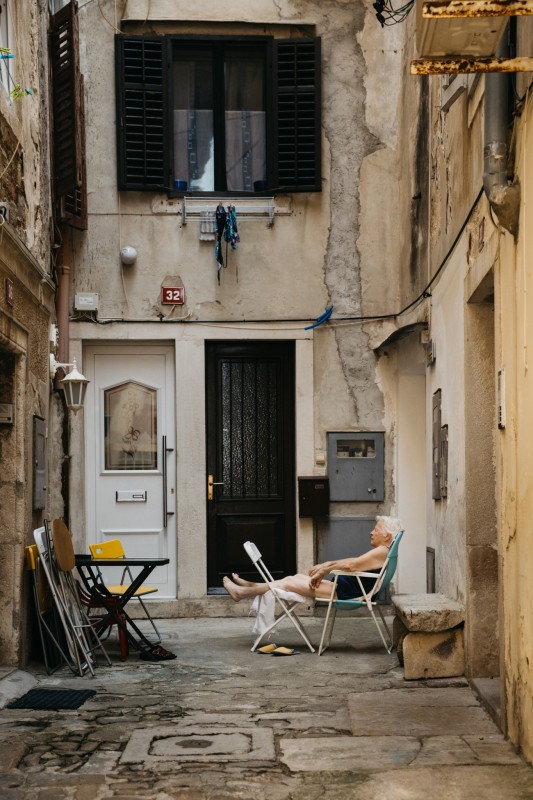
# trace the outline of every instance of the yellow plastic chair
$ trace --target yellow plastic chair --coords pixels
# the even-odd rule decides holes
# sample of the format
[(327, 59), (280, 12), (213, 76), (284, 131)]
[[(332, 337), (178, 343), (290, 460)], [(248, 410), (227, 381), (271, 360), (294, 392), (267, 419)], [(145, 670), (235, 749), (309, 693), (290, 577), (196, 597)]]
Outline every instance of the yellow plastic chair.
[[(118, 538), (101, 543), (95, 544), (89, 544), (89, 549), (94, 559), (103, 558), (107, 558), (120, 559), (126, 556), (121, 542)], [(161, 635), (156, 626), (154, 621), (142, 599), (145, 596), (157, 592), (157, 588), (144, 585), (141, 585), (135, 592), (133, 597), (139, 601), (147, 618), (150, 622), (157, 636), (157, 642), (161, 642)], [(117, 585), (106, 585), (106, 589), (110, 594), (119, 596), (125, 593), (130, 585), (124, 583), (126, 575), (131, 582), (133, 578), (129, 567), (125, 567), (121, 577), (121, 583)]]

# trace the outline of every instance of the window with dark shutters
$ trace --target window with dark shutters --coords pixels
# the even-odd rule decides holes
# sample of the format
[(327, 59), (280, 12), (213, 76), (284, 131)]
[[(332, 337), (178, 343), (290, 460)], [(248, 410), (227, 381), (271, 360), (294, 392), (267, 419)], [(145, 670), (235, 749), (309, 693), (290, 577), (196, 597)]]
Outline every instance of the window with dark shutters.
[(169, 185), (169, 161), (167, 146), (165, 99), (165, 64), (164, 59), (165, 43), (163, 38), (129, 37), (117, 35), (116, 40), (117, 70), (118, 134), (119, 151), (118, 168), (119, 189), (135, 189), (154, 190), (167, 189)]
[[(265, 37), (241, 37), (133, 36), (118, 34), (116, 40), (118, 189), (160, 191), (183, 185), (188, 193), (308, 192), (321, 190), (321, 98), (320, 39), (269, 40)], [(255, 46), (255, 66), (263, 71), (267, 96), (265, 105), (260, 104), (250, 88), (253, 65), (249, 50)], [(241, 58), (244, 106), (238, 105), (240, 95), (235, 86), (235, 76), (241, 74), (235, 66)], [(209, 73), (201, 64), (207, 53), (220, 68)], [(248, 177), (248, 182), (239, 174), (238, 179), (227, 172), (235, 162)], [(236, 116), (243, 111), (242, 140), (237, 142)], [(257, 178), (260, 151), (266, 171)], [(205, 104), (209, 90), (213, 92), (214, 104), (208, 108)], [(272, 46), (272, 60), (266, 59), (266, 41)], [(251, 146), (243, 144), (249, 122)], [(211, 161), (203, 151), (209, 146), (214, 149)], [(213, 176), (206, 177), (207, 168), (213, 170)], [(261, 66), (261, 46), (265, 55)], [(193, 170), (191, 156), (197, 159)], [(189, 77), (180, 79), (186, 70)], [(191, 151), (186, 158), (185, 147)]]
[(81, 183), (82, 156), (81, 141), (81, 125), (78, 117), (80, 105), (79, 98), (79, 54), (77, 12), (75, 3), (71, 3), (52, 16), (51, 25), (50, 44), (52, 72), (52, 106), (54, 139), (53, 144), (55, 188), (56, 197), (75, 189)]
[(277, 145), (277, 157), (275, 167), (275, 179), (277, 188), (289, 191), (321, 191), (320, 121), (321, 117), (320, 66), (320, 38), (308, 39), (274, 40), (274, 87), (276, 94), (274, 105), (276, 117), (275, 126)]
[(85, 110), (83, 80), (83, 76), (79, 75), (80, 89), (79, 93), (80, 101), (80, 115), (82, 158), (81, 177), (81, 181), (73, 190), (62, 195), (59, 199), (59, 219), (70, 226), (80, 230), (86, 230), (88, 226), (87, 187), (85, 152)]

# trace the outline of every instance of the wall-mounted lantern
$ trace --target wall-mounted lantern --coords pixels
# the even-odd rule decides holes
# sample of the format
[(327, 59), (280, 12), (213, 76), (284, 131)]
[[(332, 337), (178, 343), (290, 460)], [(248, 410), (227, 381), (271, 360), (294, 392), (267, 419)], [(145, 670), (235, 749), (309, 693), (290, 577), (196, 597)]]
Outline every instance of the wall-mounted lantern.
[(71, 368), (70, 372), (66, 373), (61, 382), (65, 397), (67, 408), (76, 413), (83, 407), (87, 385), (89, 382), (78, 370), (75, 358), (72, 363), (58, 363), (52, 353), (50, 356), (50, 369), (51, 377), (54, 378), (58, 369), (62, 369), (65, 373), (67, 368)]

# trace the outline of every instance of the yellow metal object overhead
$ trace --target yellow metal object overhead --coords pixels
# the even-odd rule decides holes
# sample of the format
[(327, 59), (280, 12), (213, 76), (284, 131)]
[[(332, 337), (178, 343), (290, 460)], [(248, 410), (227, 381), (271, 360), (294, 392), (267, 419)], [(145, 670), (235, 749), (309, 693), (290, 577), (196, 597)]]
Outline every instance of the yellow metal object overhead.
[(501, 17), (533, 14), (533, 0), (425, 0), (422, 5), (422, 17), (427, 18), (440, 19), (444, 18)]
[[(433, 7), (436, 3), (417, 0), (416, 41), (419, 58), (439, 58), (449, 56), (483, 57), (494, 56), (499, 42), (507, 23), (507, 16), (491, 16), (447, 17), (443, 15), (436, 17), (429, 18), (423, 14), (423, 10), (429, 5)], [(448, 8), (452, 0), (448, 1)]]
[(413, 60), (410, 66), (410, 74), (415, 75), (447, 74), (478, 73), (526, 72), (533, 71), (533, 58), (527, 57), (509, 59), (493, 57), (480, 58), (469, 58), (460, 56), (454, 57), (444, 58), (429, 58)]

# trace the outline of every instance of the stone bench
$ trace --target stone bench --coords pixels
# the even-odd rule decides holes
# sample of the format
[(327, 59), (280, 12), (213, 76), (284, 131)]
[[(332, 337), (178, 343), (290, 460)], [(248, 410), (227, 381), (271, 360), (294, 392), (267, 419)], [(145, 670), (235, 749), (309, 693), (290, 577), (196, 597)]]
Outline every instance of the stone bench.
[(393, 640), (406, 679), (422, 679), (460, 676), (464, 674), (464, 654), (463, 629), (465, 610), (463, 605), (439, 593), (431, 594), (393, 595), (391, 601), (395, 610), (395, 617), (393, 627)]

